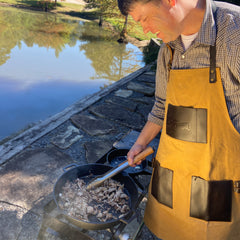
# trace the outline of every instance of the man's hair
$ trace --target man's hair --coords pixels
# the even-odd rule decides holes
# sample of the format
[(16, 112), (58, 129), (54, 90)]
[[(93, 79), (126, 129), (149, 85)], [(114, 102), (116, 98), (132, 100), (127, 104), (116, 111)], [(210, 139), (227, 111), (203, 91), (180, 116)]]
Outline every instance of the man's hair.
[(133, 5), (133, 4), (138, 2), (145, 3), (152, 1), (155, 1), (153, 0), (118, 0), (118, 5), (119, 9), (123, 15), (127, 16)]

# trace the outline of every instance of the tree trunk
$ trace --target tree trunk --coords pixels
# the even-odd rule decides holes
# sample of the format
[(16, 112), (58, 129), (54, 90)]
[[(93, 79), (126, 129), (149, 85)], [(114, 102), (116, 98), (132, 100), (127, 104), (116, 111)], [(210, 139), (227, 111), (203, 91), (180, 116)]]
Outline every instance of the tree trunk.
[(100, 15), (99, 20), (99, 26), (102, 27), (102, 15)]
[(125, 20), (123, 28), (120, 34), (120, 39), (116, 40), (120, 43), (127, 43), (126, 37), (127, 33), (127, 29), (128, 19), (128, 14), (125, 18)]
[(126, 38), (127, 30), (128, 18), (128, 14), (125, 18), (125, 20), (123, 28), (120, 34), (120, 37), (125, 38)]
[(49, 11), (48, 10), (48, 1), (46, 1), (45, 4), (45, 12)]

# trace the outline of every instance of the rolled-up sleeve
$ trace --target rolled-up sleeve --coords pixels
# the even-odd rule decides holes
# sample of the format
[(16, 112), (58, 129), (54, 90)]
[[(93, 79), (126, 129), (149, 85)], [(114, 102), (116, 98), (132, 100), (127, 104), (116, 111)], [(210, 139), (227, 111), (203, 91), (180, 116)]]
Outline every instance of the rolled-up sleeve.
[(154, 106), (148, 116), (148, 120), (161, 126), (163, 126), (164, 117), (165, 113), (166, 91), (168, 76), (168, 69), (169, 55), (171, 55), (167, 52), (169, 51), (165, 44), (162, 44), (162, 45), (159, 51), (157, 63), (156, 79), (155, 100)]

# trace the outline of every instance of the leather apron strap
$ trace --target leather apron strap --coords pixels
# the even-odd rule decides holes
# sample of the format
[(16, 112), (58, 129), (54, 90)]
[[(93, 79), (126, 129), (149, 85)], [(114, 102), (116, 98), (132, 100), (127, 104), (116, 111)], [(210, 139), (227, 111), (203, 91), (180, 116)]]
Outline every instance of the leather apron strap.
[[(209, 82), (211, 83), (215, 83), (217, 79), (216, 78), (216, 42), (215, 40), (215, 44), (213, 47), (211, 44), (210, 49), (210, 72), (209, 77), (210, 75)], [(212, 0), (212, 8), (214, 17), (216, 20), (216, 5)]]

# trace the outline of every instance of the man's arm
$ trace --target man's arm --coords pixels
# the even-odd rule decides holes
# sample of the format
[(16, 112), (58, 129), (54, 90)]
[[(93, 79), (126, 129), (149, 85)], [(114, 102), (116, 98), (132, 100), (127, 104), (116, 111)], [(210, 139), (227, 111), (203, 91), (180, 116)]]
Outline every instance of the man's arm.
[(166, 89), (168, 76), (168, 68), (167, 68), (169, 61), (170, 57), (170, 53), (167, 47), (163, 43), (159, 52), (157, 64), (156, 80), (155, 102), (151, 112), (148, 116), (148, 120), (141, 132), (137, 140), (128, 153), (128, 161), (130, 166), (136, 166), (133, 163), (134, 156), (135, 156), (146, 148), (149, 143), (155, 138), (162, 128), (164, 118), (165, 110)]

